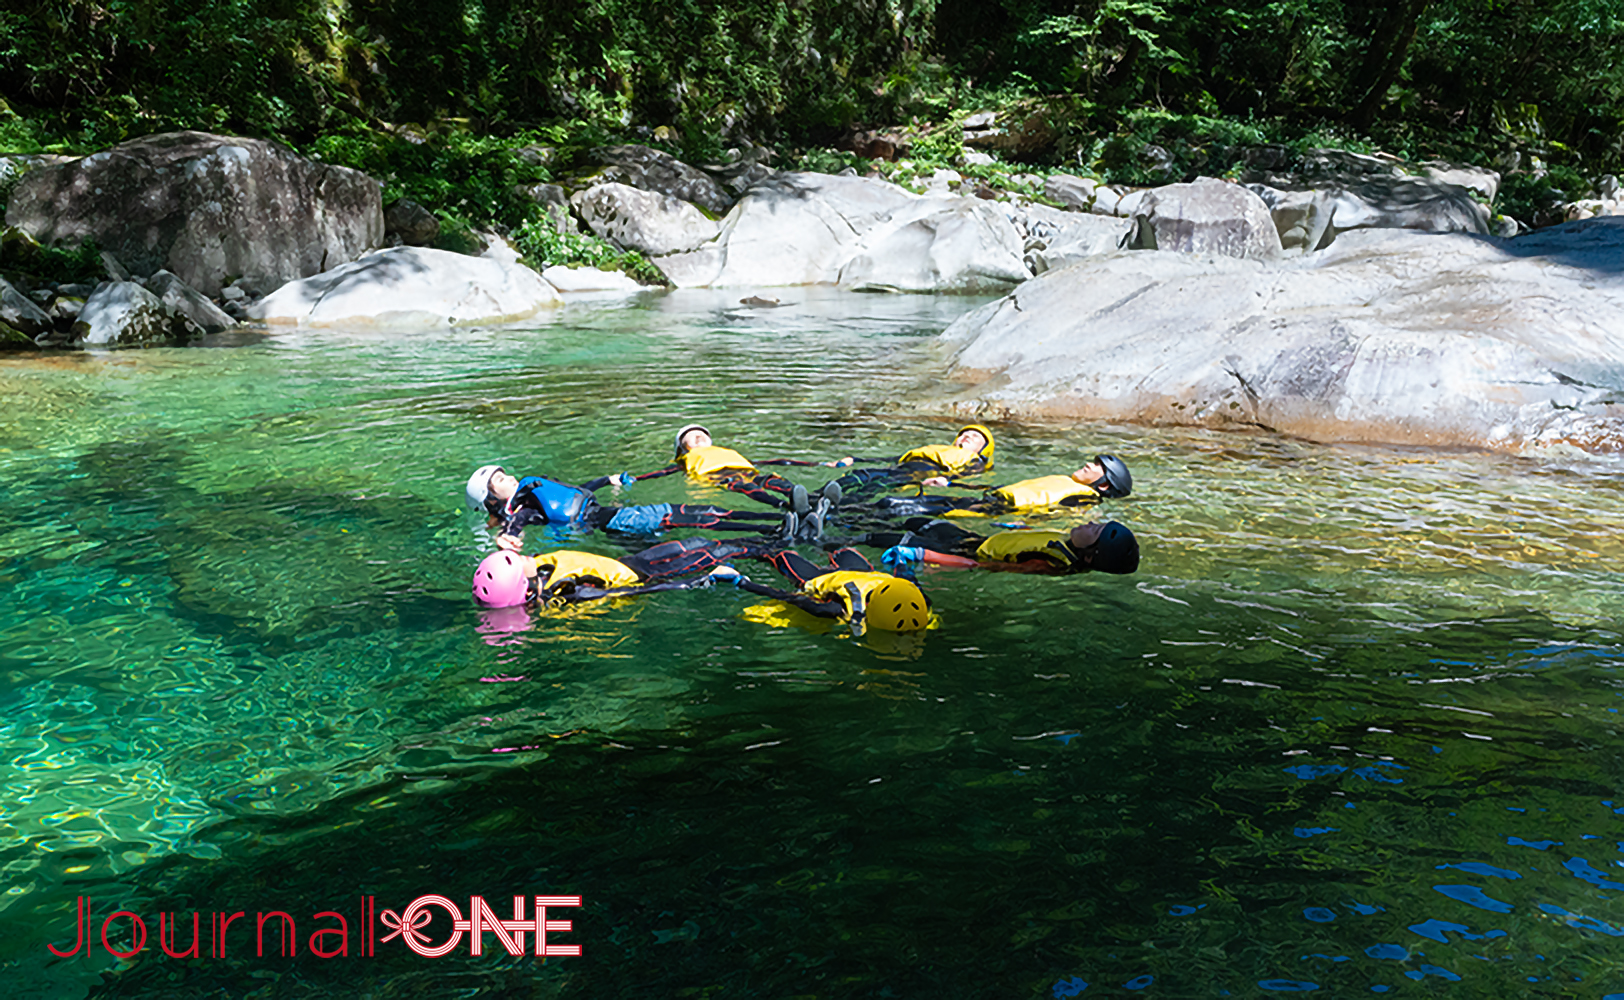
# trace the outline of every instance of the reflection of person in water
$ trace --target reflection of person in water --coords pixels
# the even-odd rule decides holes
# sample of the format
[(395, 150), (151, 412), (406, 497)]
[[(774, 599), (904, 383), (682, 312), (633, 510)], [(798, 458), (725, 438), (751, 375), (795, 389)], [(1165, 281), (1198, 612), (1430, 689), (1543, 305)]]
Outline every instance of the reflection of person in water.
[(1137, 540), (1129, 528), (1115, 521), (1080, 524), (1067, 531), (1024, 529), (1002, 531), (984, 537), (949, 521), (919, 518), (908, 521), (904, 531), (872, 532), (855, 540), (860, 543), (887, 547), (881, 563), (896, 568), (920, 562), (950, 567), (977, 568), (1056, 575), (1095, 571), (1129, 575), (1138, 569), (1140, 555)]
[[(606, 485), (628, 485), (634, 478), (626, 473), (602, 477), (578, 486), (539, 476), (514, 477), (495, 464), (477, 469), (467, 482), (466, 493), (470, 507), (487, 512), (492, 526), (501, 525), (497, 545), (514, 550), (520, 549), (523, 529), (530, 524), (544, 524), (583, 532), (597, 530), (626, 535), (652, 535), (668, 529), (694, 528), (738, 532), (769, 532), (783, 517), (778, 513), (734, 511), (706, 504), (659, 504), (628, 506), (602, 505), (595, 499), (594, 492)], [(791, 536), (795, 529), (792, 523), (787, 530)]]

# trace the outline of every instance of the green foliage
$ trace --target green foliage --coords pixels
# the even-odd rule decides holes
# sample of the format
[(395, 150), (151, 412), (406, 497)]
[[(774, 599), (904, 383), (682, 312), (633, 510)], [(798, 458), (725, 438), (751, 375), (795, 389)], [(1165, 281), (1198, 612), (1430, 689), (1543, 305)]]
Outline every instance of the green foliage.
[(803, 152), (793, 161), (789, 168), (796, 171), (838, 174), (847, 169), (851, 169), (861, 173), (868, 169), (869, 163), (854, 153), (823, 148), (813, 148)]
[(524, 222), (534, 210), (534, 204), (514, 189), (522, 185), (550, 180), (549, 169), (519, 155), (515, 150), (550, 137), (551, 133), (525, 133), (505, 139), (475, 136), (463, 131), (449, 131), (427, 138), (417, 135), (382, 135), (353, 128), (321, 137), (307, 147), (306, 152), (318, 159), (360, 170), (383, 181), (385, 203), (404, 197), (451, 217), (472, 219), (479, 224), (511, 228)]
[(1406, 158), (1487, 163), (1511, 149), (1592, 175), (1624, 169), (1624, 8), (1615, 0), (1435, 0), (1421, 5), (1322, 0), (673, 0), (144, 0), (16, 0), (0, 19), (0, 149), (90, 151), (138, 134), (183, 127), (268, 136), (384, 178), (388, 197), (408, 197), (468, 226), (518, 228), (534, 211), (513, 187), (546, 179), (549, 171), (512, 152), (531, 142), (556, 147), (565, 167), (586, 147), (613, 141), (651, 141), (691, 162), (713, 162), (744, 140), (815, 150), (777, 165), (834, 171), (865, 163), (815, 149), (854, 125), (913, 126), (915, 172), (957, 164), (961, 151), (955, 121), (970, 111), (1040, 106), (1055, 128), (1056, 142), (1028, 155), (1026, 168), (1094, 169), (1131, 184), (1235, 171), (1241, 146), (1381, 148)]
[(644, 284), (667, 285), (664, 275), (640, 254), (622, 250), (594, 236), (577, 232), (560, 233), (549, 218), (542, 216), (527, 221), (513, 232), (512, 239), (524, 262), (538, 271), (553, 265), (586, 266), (604, 270), (622, 271)]
[(104, 269), (100, 254), (100, 247), (92, 240), (87, 240), (74, 247), (45, 247), (12, 229), (7, 229), (4, 239), (0, 239), (0, 267), (10, 274), (20, 276), (32, 283), (44, 282), (63, 283), (95, 282), (104, 276)]

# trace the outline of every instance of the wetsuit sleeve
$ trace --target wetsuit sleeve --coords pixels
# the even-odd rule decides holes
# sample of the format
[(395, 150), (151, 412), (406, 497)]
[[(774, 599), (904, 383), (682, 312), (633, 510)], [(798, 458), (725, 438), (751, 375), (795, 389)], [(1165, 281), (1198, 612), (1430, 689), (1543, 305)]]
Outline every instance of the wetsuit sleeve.
[(1064, 497), (1058, 501), (1058, 505), (1067, 507), (1090, 506), (1101, 502), (1103, 497), (1096, 493), (1095, 495), (1082, 494)]
[(567, 593), (549, 595), (549, 599), (573, 603), (596, 600), (636, 596), (663, 591), (691, 589), (702, 584), (700, 580), (691, 581), (667, 581), (629, 587), (607, 588), (597, 587), (590, 584), (579, 584)]
[(501, 534), (518, 537), (527, 525), (537, 523), (548, 523), (548, 519), (544, 511), (527, 507), (521, 507), (508, 516), (503, 522)]
[[(680, 463), (674, 463), (666, 467), (649, 473), (639, 474), (634, 477), (637, 481), (645, 480), (667, 476), (684, 470), (684, 466)], [(608, 477), (605, 477), (604, 482), (608, 483)]]
[(611, 475), (594, 478), (584, 483), (580, 484), (580, 488), (589, 492), (594, 492), (610, 484), (615, 477)]
[(1062, 566), (1050, 560), (1041, 558), (1033, 558), (1016, 562), (994, 561), (976, 561), (976, 567), (985, 570), (999, 572), (1008, 572), (1045, 575), (1065, 575), (1076, 571), (1071, 568)]
[(758, 595), (777, 599), (822, 618), (841, 619), (845, 617), (845, 605), (840, 601), (819, 601), (803, 593), (793, 593), (745, 579), (738, 584), (739, 588)]
[(871, 457), (853, 456), (853, 464), (871, 464), (894, 465), (900, 464), (902, 458), (899, 455), (895, 456), (885, 456)]

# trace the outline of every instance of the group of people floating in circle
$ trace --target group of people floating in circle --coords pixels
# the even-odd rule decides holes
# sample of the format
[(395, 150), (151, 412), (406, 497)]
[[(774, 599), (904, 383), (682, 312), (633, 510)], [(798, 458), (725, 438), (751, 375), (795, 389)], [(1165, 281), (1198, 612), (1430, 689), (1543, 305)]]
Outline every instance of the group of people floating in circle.
[[(498, 465), (480, 466), (466, 482), (467, 503), (488, 516), (499, 548), (481, 561), (473, 576), (472, 595), (486, 608), (543, 607), (726, 584), (822, 619), (843, 622), (859, 637), (873, 629), (905, 634), (932, 627), (932, 608), (913, 571), (918, 564), (1053, 574), (1088, 572), (1134, 573), (1140, 558), (1134, 533), (1116, 521), (1081, 523), (1067, 530), (1041, 530), (1010, 522), (990, 522), (997, 530), (984, 534), (964, 526), (979, 519), (1095, 504), (1131, 494), (1132, 479), (1126, 464), (1114, 455), (1100, 454), (1077, 470), (999, 486), (971, 482), (994, 467), (994, 437), (987, 425), (973, 423), (960, 428), (952, 444), (927, 445), (880, 458), (849, 457), (821, 462), (784, 459), (754, 461), (715, 443), (706, 427), (690, 423), (676, 432), (674, 462), (648, 474), (617, 473), (576, 485), (543, 476), (514, 477)], [(741, 494), (771, 510), (735, 510), (709, 504), (610, 505), (598, 502), (595, 491), (679, 473), (696, 482)], [(532, 524), (575, 533), (602, 532), (632, 550), (618, 558), (569, 549), (523, 555), (523, 531)], [(773, 466), (826, 466), (851, 469), (815, 491), (762, 469)], [(793, 585), (793, 590), (759, 583), (731, 565), (743, 559), (766, 563)], [(642, 540), (679, 528), (723, 532), (728, 538), (693, 536), (639, 547)], [(820, 548), (828, 565), (821, 565), (796, 550), (797, 545)], [(854, 545), (882, 549), (878, 570)], [(971, 491), (963, 495), (928, 493), (927, 488)]]

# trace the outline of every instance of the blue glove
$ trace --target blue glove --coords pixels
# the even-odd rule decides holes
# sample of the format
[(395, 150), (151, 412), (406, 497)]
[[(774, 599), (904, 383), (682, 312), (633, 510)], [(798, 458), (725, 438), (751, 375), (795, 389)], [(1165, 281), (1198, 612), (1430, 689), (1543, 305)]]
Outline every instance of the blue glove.
[(717, 583), (729, 583), (736, 587), (747, 578), (737, 570), (727, 564), (714, 569), (704, 577), (707, 586)]
[(615, 486), (628, 487), (636, 482), (636, 474), (627, 471), (615, 475), (612, 479)]
[(881, 563), (894, 572), (900, 568), (912, 566), (922, 562), (925, 550), (919, 547), (893, 546), (881, 554)]

